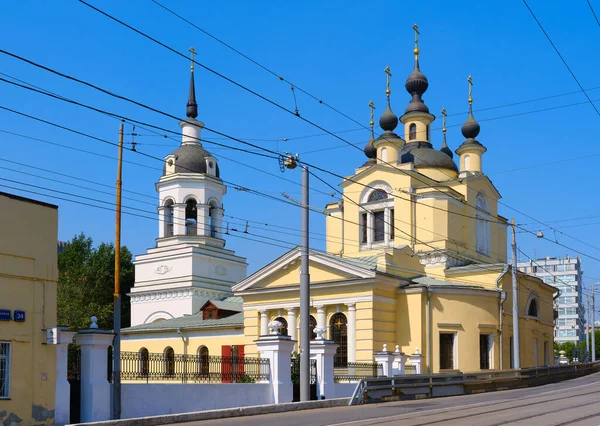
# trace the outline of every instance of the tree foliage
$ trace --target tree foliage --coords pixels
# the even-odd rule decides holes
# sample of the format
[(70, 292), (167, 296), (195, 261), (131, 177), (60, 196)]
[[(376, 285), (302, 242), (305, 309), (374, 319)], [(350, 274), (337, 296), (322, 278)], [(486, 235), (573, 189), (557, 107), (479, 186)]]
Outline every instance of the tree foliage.
[[(113, 244), (103, 243), (94, 248), (92, 239), (81, 233), (66, 244), (63, 250), (58, 256), (58, 266), (59, 272), (57, 298), (58, 324), (76, 329), (89, 328), (91, 316), (97, 316), (99, 328), (113, 329), (114, 291), (114, 272), (115, 252)], [(127, 295), (134, 283), (134, 270), (131, 253), (124, 245), (121, 249), (121, 326), (126, 328), (130, 323), (130, 303)]]

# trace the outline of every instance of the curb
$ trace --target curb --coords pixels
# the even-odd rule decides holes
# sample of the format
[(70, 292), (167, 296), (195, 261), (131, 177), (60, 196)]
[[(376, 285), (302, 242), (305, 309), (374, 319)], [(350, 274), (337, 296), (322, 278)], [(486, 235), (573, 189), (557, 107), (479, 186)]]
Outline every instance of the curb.
[(277, 413), (304, 410), (345, 406), (349, 404), (350, 398), (335, 398), (326, 400), (274, 404), (243, 407), (225, 409), (209, 410), (196, 412), (145, 417), (84, 423), (73, 424), (68, 426), (82, 425), (97, 426), (149, 426), (207, 420)]

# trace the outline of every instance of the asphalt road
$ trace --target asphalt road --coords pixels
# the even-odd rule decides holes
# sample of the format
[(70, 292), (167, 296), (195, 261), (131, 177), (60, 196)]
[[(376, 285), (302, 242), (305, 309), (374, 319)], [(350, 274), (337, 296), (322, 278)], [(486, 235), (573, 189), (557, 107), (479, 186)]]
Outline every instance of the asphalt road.
[(293, 426), (298, 425), (327, 426), (406, 425), (414, 426), (435, 424), (444, 426), (465, 425), (542, 425), (546, 426), (573, 425), (579, 426), (600, 425), (600, 373), (559, 383), (532, 388), (495, 392), (473, 395), (422, 400), (386, 403), (312, 410), (196, 422), (180, 423), (185, 426), (249, 426), (253, 425), (268, 426)]

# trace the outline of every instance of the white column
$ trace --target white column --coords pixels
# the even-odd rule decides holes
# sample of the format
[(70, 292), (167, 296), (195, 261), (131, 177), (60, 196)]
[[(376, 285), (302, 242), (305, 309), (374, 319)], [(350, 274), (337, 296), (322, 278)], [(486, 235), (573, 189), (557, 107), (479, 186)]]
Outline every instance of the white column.
[(260, 315), (260, 336), (265, 336), (269, 334), (268, 325), (268, 318), (266, 309), (261, 311), (259, 311)]
[(390, 230), (391, 226), (390, 221), (390, 210), (387, 206), (384, 211), (384, 241), (386, 245), (389, 243)]
[(386, 345), (384, 345), (384, 351), (376, 353), (374, 357), (376, 362), (382, 364), (383, 376), (388, 377), (393, 377), (393, 370), (392, 372), (394, 357), (395, 359), (393, 352), (387, 351)]
[(317, 381), (318, 399), (331, 398), (335, 398), (334, 371), (334, 358), (338, 345), (331, 341), (323, 340), (314, 340), (310, 342), (310, 351), (311, 359), (316, 359)]
[[(327, 329), (326, 312), (326, 307), (322, 305), (316, 307), (317, 311), (317, 328), (320, 328)], [(302, 333), (305, 330), (301, 330)]]
[(297, 340), (297, 333), (296, 335), (297, 328), (296, 313), (294, 308), (290, 308), (286, 310), (288, 311), (287, 312), (288, 334), (292, 340)]
[(197, 204), (197, 223), (198, 235), (203, 236), (210, 236), (210, 228), (209, 205), (205, 204)]
[[(214, 238), (221, 239), (222, 239), (222, 225), (224, 210), (220, 208), (213, 208), (212, 211), (212, 220), (211, 222), (213, 227), (215, 231), (215, 235)], [(210, 235), (212, 236), (212, 232)]]
[(173, 222), (174, 235), (177, 236), (185, 235), (186, 231), (185, 226), (185, 212), (186, 206), (184, 202), (179, 204), (174, 204), (173, 207), (174, 213)]
[(165, 236), (165, 230), (166, 226), (165, 221), (165, 212), (166, 208), (163, 206), (159, 207), (158, 206), (159, 222), (159, 228), (158, 237), (160, 238), (164, 238)]
[(81, 423), (108, 420), (111, 418), (111, 386), (107, 379), (107, 368), (108, 358), (107, 349), (112, 344), (113, 338), (113, 333), (104, 330), (92, 329), (88, 329), (79, 332), (75, 337), (75, 341), (81, 348), (81, 390), (80, 419)]
[(411, 365), (415, 366), (415, 374), (422, 374), (423, 355), (419, 353), (419, 348), (415, 348), (415, 353), (409, 356), (409, 358)]
[(356, 307), (355, 303), (346, 304), (348, 308), (347, 325), (347, 358), (348, 362), (356, 362)]
[(367, 214), (368, 215), (367, 220), (368, 225), (367, 238), (368, 244), (372, 244), (374, 241), (374, 217), (373, 213), (369, 211)]
[(291, 355), (295, 342), (290, 339), (289, 336), (273, 335), (262, 336), (259, 340), (254, 340), (261, 357), (269, 359), (270, 365), (270, 375), (274, 398), (273, 403), (277, 404), (281, 403), (292, 402), (293, 396), (293, 386), (291, 380)]
[(72, 343), (75, 332), (61, 329), (59, 337), (60, 341), (56, 348), (56, 379), (55, 414), (55, 425), (62, 426), (70, 423), (70, 384), (67, 379), (68, 344)]

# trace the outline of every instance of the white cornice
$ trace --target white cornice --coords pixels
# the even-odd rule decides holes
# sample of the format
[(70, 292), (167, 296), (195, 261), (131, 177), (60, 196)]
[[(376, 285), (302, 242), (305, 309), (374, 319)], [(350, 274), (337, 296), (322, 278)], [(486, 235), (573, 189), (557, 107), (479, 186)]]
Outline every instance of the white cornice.
[[(396, 299), (380, 296), (366, 295), (368, 296), (359, 296), (343, 297), (324, 300), (319, 300), (311, 301), (311, 307), (329, 306), (355, 304), (362, 302), (378, 302), (390, 304), (396, 304)], [(252, 305), (244, 305), (244, 311), (261, 311), (279, 309), (299, 308), (299, 301), (295, 301), (293, 302), (286, 302), (283, 306), (281, 302), (274, 302)]]

